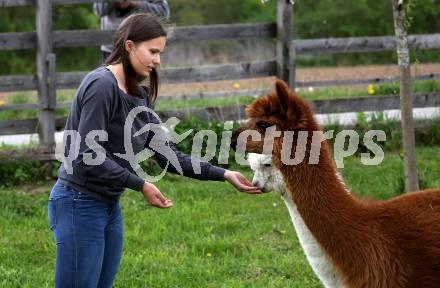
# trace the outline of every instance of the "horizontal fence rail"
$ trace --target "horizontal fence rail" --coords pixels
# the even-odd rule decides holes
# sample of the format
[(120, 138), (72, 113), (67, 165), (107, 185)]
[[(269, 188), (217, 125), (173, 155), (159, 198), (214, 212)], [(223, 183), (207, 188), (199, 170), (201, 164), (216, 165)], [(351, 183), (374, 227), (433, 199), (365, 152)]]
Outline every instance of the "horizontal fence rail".
[[(176, 42), (194, 40), (202, 41), (203, 40), (218, 40), (233, 39), (256, 38), (274, 38), (276, 35), (276, 23), (258, 23), (256, 24), (236, 24), (202, 25), (174, 27), (166, 27), (169, 42)], [(96, 46), (112, 44), (114, 33), (116, 31), (110, 30), (103, 31), (99, 30), (66, 30), (64, 31), (53, 31), (53, 47), (55, 48)], [(0, 33), (0, 50), (12, 50), (31, 49), (35, 48), (36, 32), (10, 32), (8, 33)]]
[[(10, 7), (27, 6), (31, 6), (35, 5), (37, 0), (0, 0), (0, 8), (3, 7)], [(60, 5), (69, 4), (89, 4), (93, 3), (93, 0), (54, 0), (54, 4)]]
[[(300, 39), (291, 41), (291, 50), (296, 52), (297, 55), (312, 54), (318, 54), (323, 53), (327, 54), (342, 53), (356, 53), (382, 51), (395, 51), (396, 45), (395, 36), (378, 36), (374, 37), (362, 37), (340, 38), (312, 39), (308, 40)], [(440, 34), (422, 34), (418, 35), (408, 35), (408, 44), (410, 49), (436, 49), (440, 48)]]
[(224, 24), (214, 25), (192, 26), (188, 26), (176, 27), (168, 29), (171, 34), (168, 41), (207, 40), (239, 39), (250, 38), (274, 38), (276, 35), (276, 23), (258, 23), (256, 24)]
[[(253, 78), (273, 76), (276, 74), (276, 65), (275, 61), (263, 61), (261, 62), (237, 63), (214, 65), (207, 65), (196, 67), (169, 68), (161, 69), (160, 73), (164, 83), (181, 83), (188, 82), (188, 78), (193, 82), (240, 79), (247, 78)], [(0, 76), (0, 92), (35, 90), (37, 89), (37, 83), (36, 76), (28, 75), (18, 75), (14, 76)], [(77, 88), (80, 83), (88, 72), (61, 72), (56, 74), (57, 89), (62, 89)]]
[[(296, 82), (296, 87), (319, 87), (342, 86), (356, 85), (369, 84), (373, 84), (386, 83), (399, 82), (401, 77), (395, 76), (397, 77), (375, 78), (360, 79), (342, 80), (332, 80), (310, 81), (306, 81), (304, 82), (300, 81)], [(414, 80), (429, 80), (440, 79), (440, 73), (435, 73), (431, 74), (418, 75), (410, 79)]]
[[(399, 95), (386, 95), (384, 96), (371, 96), (325, 100), (316, 100), (310, 101), (318, 114), (372, 111), (382, 111), (386, 110), (399, 109)], [(180, 119), (186, 118), (190, 116), (194, 116), (206, 121), (215, 120), (225, 121), (230, 120), (241, 120), (246, 118), (244, 110), (246, 105), (234, 105), (230, 106), (168, 110), (161, 110), (156, 112), (162, 119), (166, 119), (170, 117), (176, 117)], [(26, 119), (22, 120), (0, 121), (0, 135), (23, 134), (36, 133), (38, 126), (38, 119)], [(436, 107), (440, 107), (440, 93), (415, 93), (413, 101), (414, 108)], [(57, 131), (62, 131), (65, 125), (66, 117), (56, 119), (55, 127)], [(71, 102), (62, 102), (63, 108), (69, 107)], [(33, 104), (25, 104), (30, 109), (39, 107)]]
[(14, 50), (31, 49), (36, 47), (36, 33), (34, 32), (9, 32), (5, 33), (0, 33), (0, 50)]
[[(380, 111), (398, 109), (400, 108), (400, 95), (385, 95), (383, 96), (370, 96), (341, 99), (319, 100), (312, 101), (315, 108), (316, 113), (321, 114), (353, 112), (376, 111)], [(440, 93), (415, 93), (413, 96), (413, 108), (440, 107)]]

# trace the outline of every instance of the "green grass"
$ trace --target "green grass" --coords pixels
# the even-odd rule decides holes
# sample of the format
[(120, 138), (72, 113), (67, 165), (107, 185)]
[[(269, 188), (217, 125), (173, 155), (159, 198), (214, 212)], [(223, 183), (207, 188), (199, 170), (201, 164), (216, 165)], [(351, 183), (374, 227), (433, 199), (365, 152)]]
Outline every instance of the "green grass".
[(198, 108), (220, 106), (228, 106), (248, 104), (255, 100), (255, 97), (249, 96), (239, 96), (225, 97), (221, 97), (202, 99), (177, 100), (170, 101), (168, 100), (161, 100), (159, 95), (155, 108), (158, 110), (179, 109), (192, 108)]
[[(279, 197), (274, 193), (253, 196), (239, 193), (226, 183), (196, 181), (170, 175), (158, 182), (158, 186), (165, 195), (173, 200), (175, 205), (171, 210), (161, 210), (147, 206), (139, 193), (127, 191), (121, 201), (125, 228), (125, 238), (123, 258), (115, 283), (115, 287), (257, 287), (321, 287), (308, 265), (296, 238), (288, 213)], [(0, 287), (52, 287), (55, 254), (55, 246), (47, 222), (47, 200), (51, 182), (45, 186), (35, 187), (16, 187), (12, 189), (0, 188), (0, 246)], [(350, 157), (345, 160), (345, 168), (340, 170), (346, 182), (355, 194), (368, 198), (385, 199), (398, 195), (402, 187), (402, 162), (399, 155), (385, 152), (385, 159), (380, 166), (362, 166), (358, 158)], [(424, 187), (440, 187), (440, 161), (440, 147), (418, 148), (418, 166)], [(250, 176), (250, 171), (243, 169), (245, 175)]]

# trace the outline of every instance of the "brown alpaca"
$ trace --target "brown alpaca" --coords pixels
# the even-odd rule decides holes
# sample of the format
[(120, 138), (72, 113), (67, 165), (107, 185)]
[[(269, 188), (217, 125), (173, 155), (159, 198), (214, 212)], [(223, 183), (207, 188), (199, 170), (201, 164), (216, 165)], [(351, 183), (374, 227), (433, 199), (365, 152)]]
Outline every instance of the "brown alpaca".
[[(319, 163), (308, 165), (313, 131), (321, 131), (308, 104), (289, 90), (284, 82), (277, 80), (275, 91), (254, 101), (247, 109), (248, 121), (246, 126), (235, 131), (233, 141), (237, 141), (237, 136), (241, 131), (250, 129), (258, 131), (262, 141), (253, 140), (245, 142), (246, 152), (262, 153), (264, 140), (268, 135), (266, 128), (275, 125), (277, 131), (281, 131), (281, 137), (276, 137), (273, 144), (272, 158), (273, 164), (281, 171), (287, 188), (305, 223), (330, 260), (345, 287), (411, 288), (420, 287), (440, 287), (440, 189), (434, 189), (409, 193), (384, 201), (366, 202), (356, 199), (339, 179), (327, 143), (323, 141), (320, 148)], [(296, 136), (298, 131), (308, 131), (308, 138), (304, 160), (296, 165), (287, 165), (282, 162), (281, 153), (284, 132), (294, 130)], [(295, 153), (296, 138), (294, 138), (291, 152), (292, 158)]]

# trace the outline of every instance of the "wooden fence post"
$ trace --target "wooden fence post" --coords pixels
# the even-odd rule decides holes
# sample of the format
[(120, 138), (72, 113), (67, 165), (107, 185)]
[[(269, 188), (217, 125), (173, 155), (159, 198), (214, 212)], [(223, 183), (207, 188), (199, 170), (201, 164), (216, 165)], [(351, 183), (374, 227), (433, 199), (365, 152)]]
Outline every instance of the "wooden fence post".
[(283, 80), (287, 83), (291, 84), (292, 80), (290, 75), (292, 71), (289, 71), (290, 61), (290, 52), (289, 54), (290, 43), (292, 39), (292, 30), (293, 26), (292, 22), (293, 18), (293, 6), (290, 0), (278, 0), (277, 7), (277, 44), (276, 51), (277, 73), (277, 77)]
[(55, 146), (55, 139), (54, 135), (55, 131), (55, 113), (54, 113), (56, 102), (55, 60), (55, 55), (51, 53), (53, 52), (52, 35), (52, 12), (53, 0), (38, 0), (36, 3), (36, 16), (37, 54), (36, 58), (37, 70), (38, 96), (40, 105), (38, 129), (40, 148), (51, 149)]
[(394, 23), (398, 59), (398, 63), (400, 70), (400, 104), (403, 142), (404, 162), (405, 190), (407, 192), (419, 190), (416, 160), (415, 137), (413, 118), (413, 101), (411, 91), (411, 86), (410, 63), (408, 44), (407, 33), (405, 25), (406, 17), (405, 8), (402, 0), (391, 0), (393, 9)]
[(289, 47), (289, 67), (288, 65), (289, 73), (289, 80), (288, 84), (290, 89), (293, 91), (295, 91), (296, 87), (296, 59), (297, 55), (296, 50), (296, 46), (293, 40), (290, 44)]

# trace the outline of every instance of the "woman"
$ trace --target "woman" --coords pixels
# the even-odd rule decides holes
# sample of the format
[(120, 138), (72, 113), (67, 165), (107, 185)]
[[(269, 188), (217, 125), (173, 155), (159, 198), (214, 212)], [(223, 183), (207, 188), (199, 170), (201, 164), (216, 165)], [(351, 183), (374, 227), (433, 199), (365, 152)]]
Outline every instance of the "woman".
[[(153, 133), (136, 133), (148, 124), (158, 123), (157, 119), (143, 109), (132, 121), (131, 127), (124, 127), (125, 122), (131, 111), (140, 107), (152, 107), (157, 96), (158, 88), (158, 76), (156, 68), (160, 63), (160, 55), (166, 45), (166, 32), (156, 18), (149, 14), (139, 13), (127, 17), (117, 29), (112, 51), (105, 66), (96, 69), (89, 73), (82, 82), (74, 99), (65, 129), (65, 135), (72, 135), (65, 142), (65, 151), (73, 152), (77, 157), (66, 156), (58, 174), (59, 178), (51, 191), (48, 208), (50, 226), (56, 242), (56, 260), (55, 287), (111, 287), (120, 262), (123, 238), (123, 228), (120, 207), (118, 201), (125, 188), (140, 191), (150, 205), (162, 208), (169, 208), (173, 206), (172, 201), (165, 198), (155, 185), (144, 180), (135, 174), (130, 160), (123, 156), (126, 151), (125, 139), (128, 135), (134, 154), (140, 153), (154, 138)], [(165, 144), (177, 158), (183, 175), (202, 180), (226, 180), (239, 190), (248, 193), (261, 193), (260, 189), (252, 186), (240, 173), (213, 166), (206, 162), (199, 163), (202, 173), (196, 174), (191, 166), (194, 159)], [(153, 155), (162, 167), (167, 167), (169, 162), (164, 155), (157, 153)], [(167, 171), (175, 172), (180, 169), (170, 163)], [(139, 84), (149, 78), (149, 88), (146, 89)]]

